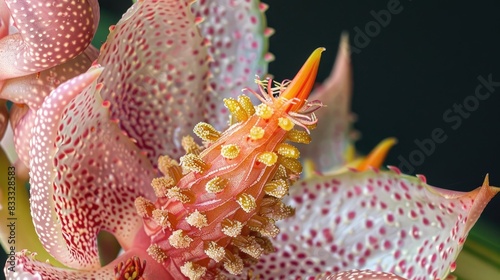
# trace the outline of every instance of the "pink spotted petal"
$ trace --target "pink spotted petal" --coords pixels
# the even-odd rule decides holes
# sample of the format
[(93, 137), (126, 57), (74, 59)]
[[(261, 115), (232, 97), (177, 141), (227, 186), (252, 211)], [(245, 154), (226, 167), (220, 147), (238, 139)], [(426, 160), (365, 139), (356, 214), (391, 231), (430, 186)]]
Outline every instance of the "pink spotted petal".
[(111, 263), (101, 268), (86, 271), (55, 267), (43, 261), (36, 258), (36, 254), (25, 250), (16, 254), (15, 260), (12, 264), (8, 261), (4, 268), (5, 275), (7, 279), (40, 280), (76, 280), (99, 279), (129, 279), (125, 277), (128, 268), (129, 276), (132, 272), (137, 271), (137, 279), (142, 276), (142, 279), (163, 279), (168, 280), (172, 279), (169, 273), (165, 270), (143, 250), (131, 250), (121, 255)]
[(267, 54), (268, 38), (273, 33), (271, 29), (266, 27), (265, 17), (263, 13), (268, 6), (257, 0), (240, 1), (230, 0), (201, 0), (193, 3), (192, 10), (201, 21), (199, 26), (204, 37), (209, 43), (209, 53), (213, 60), (210, 64), (210, 69), (212, 76), (210, 84), (214, 92), (206, 104), (210, 115), (210, 121), (218, 130), (227, 128), (228, 117), (227, 110), (220, 101), (224, 98), (231, 97), (235, 98), (240, 95), (242, 89), (248, 87), (257, 89), (254, 76), (258, 75), (262, 78), (267, 72), (267, 66), (269, 54)]
[(138, 1), (125, 13), (120, 21), (111, 31), (106, 42), (102, 47), (98, 62), (106, 68), (99, 79), (104, 85), (101, 93), (103, 98), (111, 102), (111, 118), (120, 120), (120, 126), (129, 136), (137, 141), (137, 146), (146, 153), (151, 162), (155, 165), (159, 156), (166, 154), (177, 158), (184, 154), (181, 145), (182, 137), (192, 133), (192, 127), (204, 119), (203, 105), (208, 97), (208, 56), (193, 15), (185, 0), (145, 0)]
[(378, 271), (364, 270), (351, 270), (349, 271), (345, 271), (330, 275), (315, 278), (318, 280), (403, 280), (405, 279), (391, 273), (387, 273)]
[[(0, 58), (0, 80), (27, 75), (41, 71), (63, 63), (83, 52), (90, 43), (97, 28), (99, 17), (99, 8), (97, 0), (73, 1), (26, 1), (4, 0), (9, 9), (15, 25), (19, 33), (11, 34), (0, 39), (0, 48), (2, 52)], [(5, 10), (2, 14), (2, 23), (4, 19)]]
[(6, 106), (6, 102), (2, 100), (0, 100), (0, 139), (1, 141), (3, 137), (7, 128), (9, 120), (9, 116), (8, 111)]
[(476, 221), (487, 203), (500, 189), (489, 186), (486, 179), (483, 186), (470, 192), (450, 197), (443, 196), (439, 190), (428, 185), (419, 178), (403, 175), (395, 171), (367, 171), (363, 172), (347, 172), (335, 175), (317, 177), (297, 182), (290, 192), (289, 203), (296, 208), (295, 216), (278, 224), (281, 233), (274, 242), (278, 252), (267, 256), (257, 266), (258, 273), (267, 279), (281, 275), (287, 275), (291, 278), (315, 275), (325, 272), (335, 273), (353, 269), (366, 269), (389, 272), (410, 279), (423, 279), (429, 277), (442, 279), (455, 268), (455, 260), (462, 247), (469, 230)]
[(335, 65), (330, 76), (320, 87), (315, 90), (309, 100), (319, 100), (327, 107), (317, 111), (316, 116), (321, 120), (329, 120), (318, 122), (318, 128), (312, 131), (311, 136), (315, 140), (314, 145), (303, 145), (300, 149), (303, 158), (309, 158), (313, 160), (318, 170), (323, 172), (344, 165), (346, 162), (345, 153), (349, 143), (349, 134), (353, 118), (350, 108), (352, 89), (352, 76), (351, 65), (348, 41), (348, 36), (342, 35)]
[(134, 201), (137, 196), (153, 197), (149, 186), (154, 175), (153, 168), (145, 157), (141, 155), (133, 143), (120, 131), (115, 122), (109, 120), (109, 102), (102, 102), (95, 81), (103, 68), (93, 68), (88, 72), (70, 80), (60, 86), (47, 97), (42, 106), (37, 112), (30, 144), (31, 192), (31, 210), (36, 230), (42, 243), (48, 252), (69, 267), (90, 269), (99, 267), (99, 262), (96, 241), (97, 234), (101, 229), (113, 233), (124, 249), (130, 248), (137, 231), (143, 223), (134, 210)]

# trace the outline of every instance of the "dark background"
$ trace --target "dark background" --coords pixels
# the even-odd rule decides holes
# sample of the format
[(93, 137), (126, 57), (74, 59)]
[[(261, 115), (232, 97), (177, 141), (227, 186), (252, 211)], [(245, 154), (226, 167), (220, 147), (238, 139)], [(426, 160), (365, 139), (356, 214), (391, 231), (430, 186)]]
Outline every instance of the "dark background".
[[(449, 189), (467, 191), (481, 185), (486, 173), (490, 173), (490, 184), (500, 186), (500, 167), (498, 160), (500, 149), (498, 134), (500, 130), (500, 87), (465, 118), (460, 116), (461, 124), (455, 129), (451, 127), (457, 123), (444, 120), (443, 114), (473, 95), (479, 83), (478, 76), (486, 78), (491, 74), (493, 81), (500, 81), (500, 18), (498, 1), (453, 1), (385, 0), (381, 1), (331, 0), (268, 0), (269, 8), (267, 13), (268, 25), (277, 31), (270, 39), (270, 50), (277, 58), (270, 64), (269, 71), (278, 80), (293, 77), (309, 53), (317, 47), (323, 46), (328, 49), (323, 55), (318, 81), (322, 81), (327, 77), (334, 62), (341, 32), (349, 31), (352, 45), (361, 51), (352, 53), (354, 84), (352, 107), (358, 118), (354, 127), (362, 133), (362, 137), (357, 143), (357, 149), (366, 154), (382, 139), (389, 136), (397, 137), (399, 142), (390, 153), (386, 163), (392, 165), (400, 165), (402, 158), (409, 160), (409, 154), (419, 149), (414, 141), (429, 138), (434, 129), (441, 128), (448, 138), (442, 143), (437, 143), (434, 152), (425, 157), (411, 174), (425, 174), (429, 184)], [(356, 34), (356, 27), (362, 30), (376, 20), (372, 14), (388, 9), (388, 5), (396, 5), (399, 13), (391, 15), (390, 22), (379, 30), (372, 29), (372, 35), (368, 44), (353, 39)], [(498, 226), (500, 219), (500, 196), (496, 196), (486, 209), (482, 218)], [(128, 1), (122, 1), (118, 4), (111, 0), (101, 1), (102, 8), (116, 11), (119, 16), (128, 6)], [(459, 116), (457, 112), (449, 116)]]

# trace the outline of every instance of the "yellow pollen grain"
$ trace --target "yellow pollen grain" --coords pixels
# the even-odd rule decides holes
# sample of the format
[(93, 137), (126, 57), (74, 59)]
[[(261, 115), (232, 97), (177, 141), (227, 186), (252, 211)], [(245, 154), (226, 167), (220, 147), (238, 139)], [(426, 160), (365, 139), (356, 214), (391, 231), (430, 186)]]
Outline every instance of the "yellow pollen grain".
[(247, 225), (251, 230), (256, 231), (265, 236), (273, 238), (277, 236), (280, 232), (278, 228), (276, 227), (275, 222), (273, 219), (256, 215), (255, 215), (248, 221)]
[(280, 164), (275, 174), (273, 179), (288, 179), (288, 177), (286, 169), (283, 165)]
[(282, 179), (277, 179), (279, 180), (274, 180), (268, 183), (264, 186), (264, 189), (265, 193), (269, 195), (277, 198), (281, 198), (288, 194), (289, 188), (289, 186), (286, 181)]
[(208, 223), (206, 215), (201, 213), (197, 210), (196, 210), (187, 217), (186, 218), (187, 223), (192, 226), (197, 228), (200, 229), (208, 225)]
[(167, 192), (168, 192), (168, 189), (175, 185), (174, 179), (169, 176), (164, 176), (166, 177), (154, 178), (152, 181), (151, 185), (157, 197), (165, 197)]
[(258, 161), (266, 165), (266, 166), (270, 166), (274, 165), (277, 161), (278, 160), (278, 156), (273, 152), (262, 152), (257, 158)]
[(311, 141), (311, 136), (305, 131), (301, 131), (293, 129), (287, 133), (287, 139), (291, 141), (296, 143), (309, 144)]
[(265, 133), (265, 130), (263, 128), (256, 126), (255, 126), (250, 129), (249, 136), (252, 140), (258, 140), (262, 139)]
[(187, 154), (192, 153), (197, 155), (200, 153), (201, 149), (201, 148), (194, 140), (189, 134), (188, 136), (184, 136), (181, 141), (181, 144), (186, 153)]
[(153, 244), (149, 246), (147, 250), (146, 250), (149, 255), (152, 258), (160, 264), (164, 262), (168, 257), (164, 250), (160, 248), (157, 244)]
[(177, 230), (173, 232), (172, 233), (168, 240), (170, 244), (170, 245), (177, 249), (189, 247), (193, 239), (186, 235), (184, 233), (182, 230)]
[(299, 160), (291, 158), (281, 157), (280, 160), (280, 164), (281, 164), (286, 168), (292, 172), (292, 173), (299, 174), (302, 172), (302, 166)]
[(262, 103), (256, 107), (256, 112), (255, 114), (265, 120), (270, 119), (274, 113), (274, 112), (273, 108), (266, 104)]
[(294, 123), (288, 118), (280, 118), (282, 117), (278, 118), (278, 124), (283, 130), (288, 131), (292, 130), (294, 126)]
[(276, 152), (280, 155), (288, 158), (297, 159), (300, 157), (300, 153), (298, 149), (295, 147), (287, 143), (282, 143), (277, 146)]
[(191, 199), (189, 195), (178, 187), (173, 187), (169, 189), (166, 195), (169, 198), (175, 200), (177, 200), (183, 203), (187, 203), (191, 201)]
[(236, 200), (242, 209), (247, 213), (248, 213), (256, 209), (257, 205), (256, 204), (255, 198), (251, 195), (249, 194), (243, 193), (239, 195), (238, 195)]
[(156, 209), (155, 205), (150, 201), (143, 197), (140, 196), (136, 198), (135, 203), (135, 207), (138, 214), (142, 217), (151, 217), (152, 213), (153, 210)]
[(216, 130), (213, 126), (207, 123), (201, 122), (194, 127), (193, 131), (198, 137), (207, 142), (214, 142), (218, 140), (221, 134), (220, 132)]
[(243, 269), (243, 263), (242, 259), (238, 256), (234, 255), (232, 255), (232, 257), (226, 261), (224, 262), (223, 266), (230, 274), (235, 275), (239, 275), (242, 273)]
[(294, 208), (283, 203), (280, 199), (273, 197), (266, 197), (262, 199), (261, 207), (258, 214), (265, 217), (270, 218), (274, 220), (281, 220), (293, 216), (295, 212)]
[(222, 227), (221, 229), (224, 234), (230, 237), (235, 237), (241, 234), (241, 231), (243, 227), (243, 225), (240, 221), (234, 220), (234, 221), (227, 219), (226, 219), (221, 223)]
[(191, 280), (198, 280), (200, 279), (206, 274), (207, 268), (198, 264), (191, 262), (186, 262), (185, 264), (180, 267), (181, 273), (185, 276)]
[(159, 209), (155, 209), (152, 213), (152, 217), (155, 222), (164, 229), (164, 228), (168, 228), (171, 229), (171, 224), (169, 220), (169, 213), (167, 210)]
[(229, 159), (234, 159), (238, 156), (240, 152), (240, 148), (235, 144), (228, 144), (226, 145), (222, 145), (221, 150), (221, 154), (224, 158)]
[(173, 159), (166, 155), (162, 156), (161, 155), (158, 159), (158, 168), (164, 175), (168, 175), (171, 173), (172, 169), (173, 168), (177, 168), (179, 165), (177, 161)]
[(227, 185), (228, 184), (228, 180), (223, 178), (218, 177), (214, 177), (214, 178), (210, 180), (206, 183), (205, 188), (208, 193), (218, 193), (222, 191)]
[(230, 111), (232, 115), (236, 120), (238, 122), (246, 121), (248, 119), (248, 115), (241, 104), (236, 100), (232, 98), (225, 98), (223, 101), (226, 108)]
[(180, 158), (181, 165), (183, 169), (186, 173), (189, 172), (203, 173), (205, 170), (209, 168), (209, 164), (205, 163), (200, 157), (194, 154), (188, 154)]
[(250, 98), (246, 95), (242, 95), (238, 96), (238, 101), (242, 107), (248, 115), (249, 116), (253, 116), (251, 115), (255, 114), (255, 109), (253, 104), (252, 103)]
[(237, 247), (243, 252), (247, 254), (256, 259), (259, 259), (264, 251), (264, 250), (257, 241), (255, 237), (251, 236), (246, 237), (240, 236), (232, 240), (232, 244)]
[(206, 245), (206, 249), (204, 251), (207, 256), (212, 259), (216, 262), (220, 262), (225, 256), (225, 249), (221, 246), (219, 246), (216, 242), (212, 241), (211, 241)]

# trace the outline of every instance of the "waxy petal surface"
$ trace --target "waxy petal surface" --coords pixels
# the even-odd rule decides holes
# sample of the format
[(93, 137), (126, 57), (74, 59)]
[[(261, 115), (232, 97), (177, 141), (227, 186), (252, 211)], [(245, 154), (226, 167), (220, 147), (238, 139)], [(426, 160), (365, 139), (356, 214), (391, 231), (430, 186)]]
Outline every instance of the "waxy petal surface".
[(213, 60), (210, 64), (210, 70), (211, 74), (210, 85), (214, 93), (210, 97), (205, 106), (210, 114), (210, 122), (218, 129), (226, 129), (228, 120), (227, 110), (220, 101), (224, 98), (230, 97), (235, 98), (240, 94), (242, 89), (247, 87), (257, 89), (254, 81), (256, 74), (263, 78), (267, 71), (267, 64), (271, 55), (267, 53), (268, 41), (269, 36), (273, 33), (272, 29), (266, 27), (265, 17), (263, 13), (267, 9), (266, 5), (257, 0), (240, 1), (230, 0), (201, 0), (193, 3), (192, 9), (196, 16), (202, 20), (199, 26), (204, 38), (209, 41), (208, 50)]
[(383, 171), (347, 172), (336, 175), (317, 177), (304, 181), (299, 181), (290, 191), (289, 204), (297, 208), (295, 216), (278, 224), (281, 233), (274, 242), (277, 252), (267, 256), (256, 266), (255, 273), (267, 279), (284, 275), (288, 277), (311, 276), (326, 272), (334, 273), (352, 269), (368, 269), (388, 272), (410, 279), (423, 279), (429, 277), (443, 279), (455, 266), (454, 262), (471, 228), (488, 202), (500, 189), (489, 186), (486, 179), (482, 187), (467, 193), (452, 192), (454, 195), (442, 194), (439, 189), (429, 186), (419, 178), (403, 175), (396, 171)]
[(0, 50), (2, 50), (0, 58), (0, 80), (27, 75), (41, 71), (63, 63), (83, 52), (90, 43), (97, 28), (99, 17), (99, 8), (97, 0), (59, 1), (52, 2), (4, 0), (8, 7), (16, 28), (20, 32), (0, 38)]
[(36, 230), (45, 249), (69, 267), (89, 269), (100, 267), (96, 244), (97, 233), (101, 230), (112, 232), (125, 249), (130, 247), (141, 222), (135, 211), (133, 204), (137, 196), (153, 197), (148, 187), (154, 175), (153, 168), (130, 140), (121, 132), (116, 123), (109, 120), (109, 102), (102, 102), (95, 81), (103, 68), (97, 68), (70, 80), (60, 86), (47, 97), (37, 114), (30, 144), (31, 190), (31, 210)]
[(197, 123), (204, 120), (205, 113), (203, 108), (208, 96), (208, 56), (193, 15), (188, 4), (183, 0), (143, 0), (135, 3), (123, 16), (119, 23), (112, 28), (106, 43), (102, 47), (98, 63), (106, 67), (99, 80), (104, 86), (101, 93), (103, 98), (111, 102), (110, 110), (112, 119), (119, 119), (121, 128), (136, 141), (137, 146), (146, 153), (151, 162), (155, 165), (159, 156), (167, 154), (176, 158), (182, 156), (181, 137), (192, 134), (191, 129)]
[(346, 34), (342, 35), (335, 65), (330, 75), (324, 83), (314, 90), (309, 100), (320, 100), (327, 108), (317, 111), (316, 115), (319, 120), (317, 128), (311, 132), (311, 137), (315, 140), (315, 145), (304, 145), (300, 147), (301, 152), (304, 158), (312, 159), (316, 165), (318, 171), (323, 172), (340, 167), (346, 163), (345, 153), (349, 143), (350, 132), (353, 116), (350, 110), (350, 106), (352, 90), (352, 74), (348, 38)]

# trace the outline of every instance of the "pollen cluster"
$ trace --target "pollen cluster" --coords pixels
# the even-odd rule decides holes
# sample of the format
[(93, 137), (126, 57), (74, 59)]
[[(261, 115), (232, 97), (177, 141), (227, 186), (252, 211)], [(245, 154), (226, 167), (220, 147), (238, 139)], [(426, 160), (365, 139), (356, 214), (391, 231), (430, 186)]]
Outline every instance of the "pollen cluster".
[[(262, 103), (255, 107), (248, 96), (242, 95), (237, 98), (224, 98), (224, 103), (231, 114), (230, 127), (221, 133), (208, 123), (198, 123), (193, 130), (205, 145), (201, 146), (191, 137), (184, 137), (181, 144), (186, 152), (179, 162), (167, 156), (160, 157), (157, 164), (163, 176), (153, 180), (152, 185), (157, 199), (154, 203), (140, 196), (136, 201), (137, 212), (144, 220), (144, 228), (151, 241), (148, 251), (151, 257), (171, 272), (174, 278), (205, 279), (215, 279), (223, 269), (234, 275), (242, 274), (245, 263), (255, 263), (262, 255), (274, 251), (270, 239), (280, 233), (274, 222), (294, 215), (294, 210), (280, 200), (288, 194), (290, 186), (303, 170), (299, 160), (300, 152), (294, 145), (284, 142), (309, 143), (311, 139), (308, 133), (317, 120), (312, 112), (317, 103), (310, 105), (299, 91), (296, 98), (290, 93), (283, 93), (291, 83), (274, 84), (269, 80), (258, 82), (261, 87), (260, 95), (252, 91)], [(295, 125), (302, 127), (305, 131), (294, 129)]]

